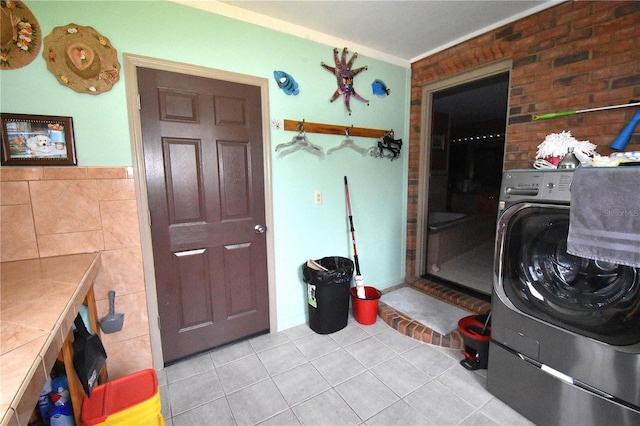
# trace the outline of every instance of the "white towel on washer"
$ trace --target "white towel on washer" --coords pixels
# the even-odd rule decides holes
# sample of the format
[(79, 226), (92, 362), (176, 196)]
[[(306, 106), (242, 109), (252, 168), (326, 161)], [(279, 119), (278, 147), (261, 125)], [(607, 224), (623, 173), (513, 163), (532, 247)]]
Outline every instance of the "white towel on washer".
[(567, 243), (567, 253), (580, 257), (634, 267), (640, 267), (640, 166), (622, 166), (601, 168), (597, 167), (579, 168), (574, 172), (571, 188), (570, 222)]

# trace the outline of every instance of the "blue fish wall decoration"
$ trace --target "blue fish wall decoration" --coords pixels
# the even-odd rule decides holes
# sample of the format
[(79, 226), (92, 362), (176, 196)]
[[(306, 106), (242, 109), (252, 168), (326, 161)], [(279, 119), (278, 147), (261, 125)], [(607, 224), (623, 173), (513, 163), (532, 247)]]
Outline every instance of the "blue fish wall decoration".
[(287, 73), (283, 71), (274, 71), (274, 77), (279, 87), (285, 94), (290, 95), (298, 95), (299, 91), (298, 84), (292, 76)]
[(378, 79), (377, 79), (372, 82), (372, 90), (373, 94), (379, 96), (379, 97), (388, 96), (390, 93), (390, 89), (387, 88), (386, 84), (382, 81)]

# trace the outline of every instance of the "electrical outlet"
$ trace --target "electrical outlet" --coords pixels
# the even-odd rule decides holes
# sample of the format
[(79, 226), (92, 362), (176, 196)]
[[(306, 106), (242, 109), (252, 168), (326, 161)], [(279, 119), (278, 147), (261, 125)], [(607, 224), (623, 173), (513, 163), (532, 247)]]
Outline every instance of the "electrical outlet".
[(314, 195), (315, 197), (315, 204), (322, 204), (322, 192), (320, 191), (315, 191)]

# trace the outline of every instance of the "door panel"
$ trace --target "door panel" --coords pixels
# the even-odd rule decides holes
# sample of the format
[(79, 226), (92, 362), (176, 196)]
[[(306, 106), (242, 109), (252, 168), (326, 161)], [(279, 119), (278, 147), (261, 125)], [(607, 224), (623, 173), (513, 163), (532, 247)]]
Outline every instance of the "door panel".
[(260, 87), (148, 69), (138, 68), (144, 153), (164, 361), (169, 362), (253, 334), (269, 330), (266, 235), (254, 232), (254, 226), (265, 224), (261, 108)]
[(167, 193), (170, 223), (191, 222), (204, 219), (205, 210), (204, 195), (202, 190), (200, 173), (201, 163), (199, 156), (200, 146), (200, 141), (171, 139), (167, 138), (163, 141), (165, 145), (164, 149), (167, 175)]

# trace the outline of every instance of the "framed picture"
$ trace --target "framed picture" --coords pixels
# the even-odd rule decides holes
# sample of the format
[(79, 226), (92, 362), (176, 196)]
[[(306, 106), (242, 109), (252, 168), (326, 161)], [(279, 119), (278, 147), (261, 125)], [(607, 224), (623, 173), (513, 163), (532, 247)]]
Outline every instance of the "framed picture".
[(2, 165), (13, 166), (54, 166), (77, 165), (72, 118), (68, 117), (18, 114), (0, 113), (0, 119), (2, 127), (2, 154), (1, 159)]

